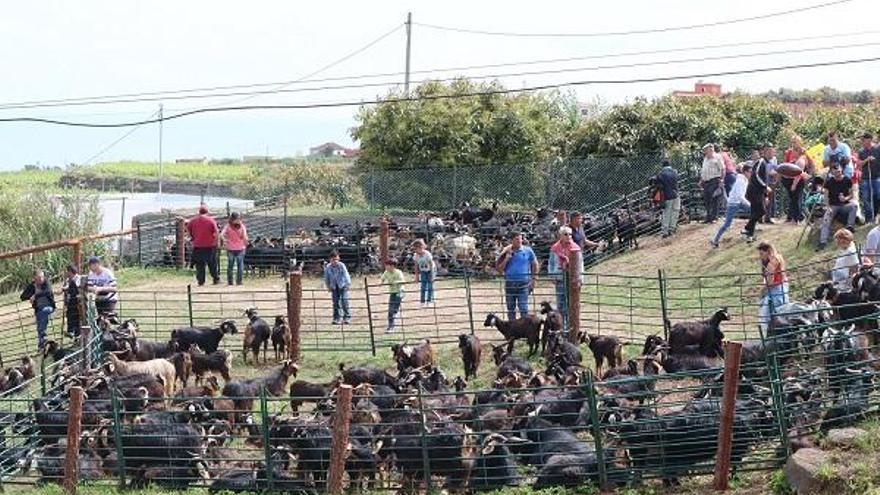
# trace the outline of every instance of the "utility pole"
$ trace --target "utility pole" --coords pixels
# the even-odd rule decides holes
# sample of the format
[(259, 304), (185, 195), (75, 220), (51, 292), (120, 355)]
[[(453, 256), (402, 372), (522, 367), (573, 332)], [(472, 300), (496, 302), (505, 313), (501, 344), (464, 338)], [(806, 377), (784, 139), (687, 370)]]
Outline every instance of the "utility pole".
[(410, 73), (411, 47), (412, 16), (411, 12), (408, 12), (407, 16), (406, 27), (406, 50), (405, 73), (405, 94), (409, 95)]
[(159, 137), (159, 143), (158, 147), (159, 155), (159, 169), (158, 190), (158, 194), (161, 195), (163, 190), (163, 156), (162, 152), (163, 142), (163, 106), (160, 102), (158, 111)]

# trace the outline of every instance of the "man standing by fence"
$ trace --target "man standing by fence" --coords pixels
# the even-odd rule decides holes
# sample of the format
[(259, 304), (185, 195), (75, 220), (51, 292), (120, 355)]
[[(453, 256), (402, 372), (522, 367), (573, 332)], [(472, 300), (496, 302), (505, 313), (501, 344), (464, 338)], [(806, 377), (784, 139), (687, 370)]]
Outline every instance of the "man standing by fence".
[(521, 317), (528, 315), (528, 300), (529, 294), (533, 288), (539, 267), (536, 255), (530, 247), (524, 246), (522, 233), (514, 232), (511, 238), (511, 244), (504, 247), (496, 264), (496, 268), (505, 274), (505, 297), (508, 317), (509, 321), (516, 319), (516, 312), (518, 307)]
[(81, 280), (78, 267), (74, 264), (67, 266), (67, 278), (65, 281), (63, 289), (65, 315), (67, 320), (67, 334), (72, 338), (77, 338), (80, 334), (80, 310), (79, 291)]
[(862, 148), (858, 152), (856, 163), (861, 169), (861, 176), (859, 184), (859, 191), (862, 204), (862, 209), (866, 222), (873, 223), (877, 212), (876, 204), (880, 203), (880, 146), (875, 146), (873, 133), (865, 133), (862, 137)]
[(103, 266), (97, 256), (93, 256), (88, 259), (89, 273), (87, 277), (87, 290), (95, 294), (95, 304), (97, 312), (101, 315), (114, 315), (118, 300), (117, 283), (114, 274), (111, 270)]
[(706, 215), (704, 223), (712, 223), (717, 219), (721, 202), (724, 196), (723, 183), (724, 166), (720, 157), (715, 154), (714, 146), (711, 144), (706, 144), (702, 149), (704, 157), (700, 174), (700, 183), (703, 193), (704, 206), (706, 210)]
[(199, 286), (204, 286), (206, 279), (206, 265), (209, 269), (215, 286), (220, 283), (219, 271), (217, 261), (217, 250), (219, 235), (217, 223), (209, 214), (207, 205), (202, 204), (199, 209), (198, 214), (188, 221), (186, 227), (192, 241), (192, 255), (196, 270), (196, 278)]
[(346, 266), (340, 259), (339, 251), (333, 250), (330, 255), (329, 261), (324, 268), (324, 282), (327, 289), (332, 294), (333, 314), (333, 325), (346, 324), (350, 324), (352, 319), (349, 303), (349, 289), (351, 285), (351, 278)]
[(47, 280), (42, 270), (35, 270), (33, 277), (33, 281), (26, 286), (19, 298), (23, 301), (29, 301), (34, 310), (38, 337), (38, 349), (42, 350), (46, 340), (49, 319), (56, 307), (51, 286)]
[(680, 213), (681, 205), (678, 187), (678, 175), (668, 160), (663, 160), (663, 166), (661, 170), (658, 174), (656, 180), (662, 194), (662, 202), (663, 208), (661, 226), (661, 237), (666, 238), (672, 235), (676, 232), (678, 219)]

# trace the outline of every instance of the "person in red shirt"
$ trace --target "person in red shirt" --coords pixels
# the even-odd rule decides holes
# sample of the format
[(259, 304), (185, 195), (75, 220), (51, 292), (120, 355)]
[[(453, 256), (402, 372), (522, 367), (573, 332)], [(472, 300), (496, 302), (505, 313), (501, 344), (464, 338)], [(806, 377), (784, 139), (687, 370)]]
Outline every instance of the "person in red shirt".
[(206, 265), (210, 271), (215, 286), (220, 283), (217, 253), (218, 247), (219, 233), (217, 223), (209, 213), (207, 205), (202, 204), (199, 209), (199, 214), (188, 220), (186, 228), (192, 241), (192, 260), (196, 268), (196, 278), (199, 286), (204, 286), (206, 277)]

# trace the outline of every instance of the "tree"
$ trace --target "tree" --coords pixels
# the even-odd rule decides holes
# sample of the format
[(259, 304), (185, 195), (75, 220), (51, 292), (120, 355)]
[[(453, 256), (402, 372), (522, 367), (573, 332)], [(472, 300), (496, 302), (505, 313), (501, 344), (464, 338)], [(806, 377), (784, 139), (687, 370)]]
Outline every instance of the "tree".
[[(536, 92), (512, 94), (496, 93), (505, 89), (497, 82), (485, 83), (459, 79), (446, 84), (434, 81), (422, 84), (410, 95), (417, 100), (399, 101), (405, 94), (394, 90), (378, 105), (361, 107), (356, 117), (358, 124), (352, 131), (352, 137), (360, 143), (360, 153), (357, 162), (361, 167), (390, 168), (432, 165), (437, 166), (532, 163), (542, 161), (562, 154), (568, 136), (578, 123), (578, 108), (572, 97), (555, 92), (545, 93)], [(481, 93), (476, 96), (461, 96)]]

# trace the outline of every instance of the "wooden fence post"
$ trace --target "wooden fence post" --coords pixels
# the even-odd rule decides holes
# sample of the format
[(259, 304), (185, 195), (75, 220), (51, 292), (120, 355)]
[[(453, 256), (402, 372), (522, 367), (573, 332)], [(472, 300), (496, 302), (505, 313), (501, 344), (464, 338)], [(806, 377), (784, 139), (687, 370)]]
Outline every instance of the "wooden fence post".
[(383, 266), (388, 259), (389, 255), (389, 228), (387, 216), (382, 216), (380, 219), (380, 238), (379, 242), (380, 260)]
[(177, 264), (178, 268), (186, 268), (185, 251), (185, 220), (182, 218), (176, 218), (176, 238), (177, 260)]
[(298, 270), (289, 273), (288, 291), (287, 298), (287, 308), (288, 322), (290, 326), (291, 336), (288, 351), (289, 358), (295, 361), (299, 361), (301, 349), (301, 336), (300, 338), (301, 324), (302, 288), (302, 271)]
[(730, 471), (736, 396), (738, 389), (742, 344), (737, 342), (725, 342), (725, 361), (723, 391), (720, 415), (720, 421), (714, 478), (714, 489), (723, 491), (728, 489)]
[(90, 331), (91, 327), (88, 318), (88, 310), (87, 306), (88, 296), (87, 273), (80, 276), (80, 282), (77, 299), (77, 310), (79, 317), (79, 324), (81, 340), (81, 347), (83, 351), (84, 362), (86, 369), (91, 369), (90, 354), (87, 348), (90, 337)]
[(65, 465), (63, 486), (65, 491), (68, 495), (75, 495), (78, 476), (78, 458), (80, 441), (83, 397), (83, 389), (80, 387), (73, 387), (70, 391), (70, 398), (68, 415), (67, 441), (64, 465)]
[(576, 261), (577, 257), (572, 252), (570, 255), (566, 274), (568, 307), (567, 307), (569, 330), (569, 341), (575, 344), (579, 343), (580, 333), (580, 319), (581, 315), (580, 306), (581, 270)]
[(351, 385), (340, 385), (337, 391), (337, 401), (332, 423), (332, 436), (328, 482), (328, 490), (330, 494), (335, 495), (343, 493), (343, 475), (345, 471), (345, 461), (348, 454), (349, 432), (349, 426), (351, 413), (352, 389)]
[(76, 239), (71, 242), (72, 250), (72, 262), (78, 269), (82, 269), (82, 239)]

